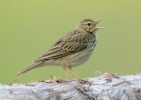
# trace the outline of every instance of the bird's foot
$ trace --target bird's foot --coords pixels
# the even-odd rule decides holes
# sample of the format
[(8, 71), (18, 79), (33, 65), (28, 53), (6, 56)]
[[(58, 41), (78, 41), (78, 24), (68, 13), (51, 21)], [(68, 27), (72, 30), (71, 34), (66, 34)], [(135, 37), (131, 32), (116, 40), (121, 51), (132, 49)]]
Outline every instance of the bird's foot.
[(72, 81), (75, 80), (70, 77), (68, 77), (69, 82), (70, 81)]

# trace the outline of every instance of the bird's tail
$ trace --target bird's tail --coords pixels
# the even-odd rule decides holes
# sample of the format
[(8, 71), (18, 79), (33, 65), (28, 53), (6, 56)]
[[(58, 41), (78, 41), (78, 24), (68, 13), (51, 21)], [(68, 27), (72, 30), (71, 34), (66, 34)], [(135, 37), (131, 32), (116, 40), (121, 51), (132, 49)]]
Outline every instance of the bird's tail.
[(23, 74), (31, 70), (40, 66), (45, 62), (41, 61), (38, 61), (40, 62), (35, 62), (30, 66), (26, 68), (17, 74), (16, 76)]

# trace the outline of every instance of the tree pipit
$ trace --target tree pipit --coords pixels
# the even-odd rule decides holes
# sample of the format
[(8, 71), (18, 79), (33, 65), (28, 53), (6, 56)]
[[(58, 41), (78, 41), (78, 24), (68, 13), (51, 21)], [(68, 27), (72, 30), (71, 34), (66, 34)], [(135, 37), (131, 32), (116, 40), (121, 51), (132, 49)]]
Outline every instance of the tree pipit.
[(34, 61), (32, 65), (26, 68), (22, 71), (17, 74), (18, 75), (24, 74), (25, 73), (35, 68), (37, 68), (43, 66), (62, 66), (68, 78), (68, 79), (72, 79), (71, 78), (68, 73), (66, 69), (68, 68), (74, 75), (77, 79), (79, 81), (81, 80), (77, 74), (72, 70), (72, 68), (78, 66), (87, 61), (92, 54), (97, 43), (97, 36), (96, 34), (99, 29), (102, 29), (102, 27), (96, 27), (96, 25), (102, 20), (98, 21), (95, 21), (91, 19), (83, 19), (83, 20), (79, 22), (77, 26), (72, 31), (68, 33), (64, 36), (59, 39), (50, 49), (41, 56)]

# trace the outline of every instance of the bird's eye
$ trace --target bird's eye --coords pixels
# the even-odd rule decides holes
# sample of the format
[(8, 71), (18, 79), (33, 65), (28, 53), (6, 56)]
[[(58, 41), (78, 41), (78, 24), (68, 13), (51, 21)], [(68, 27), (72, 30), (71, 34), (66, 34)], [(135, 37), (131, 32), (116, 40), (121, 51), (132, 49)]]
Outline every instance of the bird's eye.
[(90, 23), (86, 24), (89, 26), (92, 24)]

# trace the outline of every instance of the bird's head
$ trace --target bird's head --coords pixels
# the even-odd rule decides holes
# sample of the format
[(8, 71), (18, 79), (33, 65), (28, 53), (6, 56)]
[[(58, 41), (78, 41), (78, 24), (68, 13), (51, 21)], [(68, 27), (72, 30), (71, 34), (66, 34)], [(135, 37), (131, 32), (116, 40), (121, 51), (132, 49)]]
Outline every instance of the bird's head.
[(81, 30), (85, 31), (89, 33), (94, 33), (98, 30), (104, 28), (102, 27), (96, 27), (97, 24), (103, 20), (95, 21), (91, 19), (83, 19), (82, 22), (81, 20), (77, 26), (77, 28), (79, 28)]

